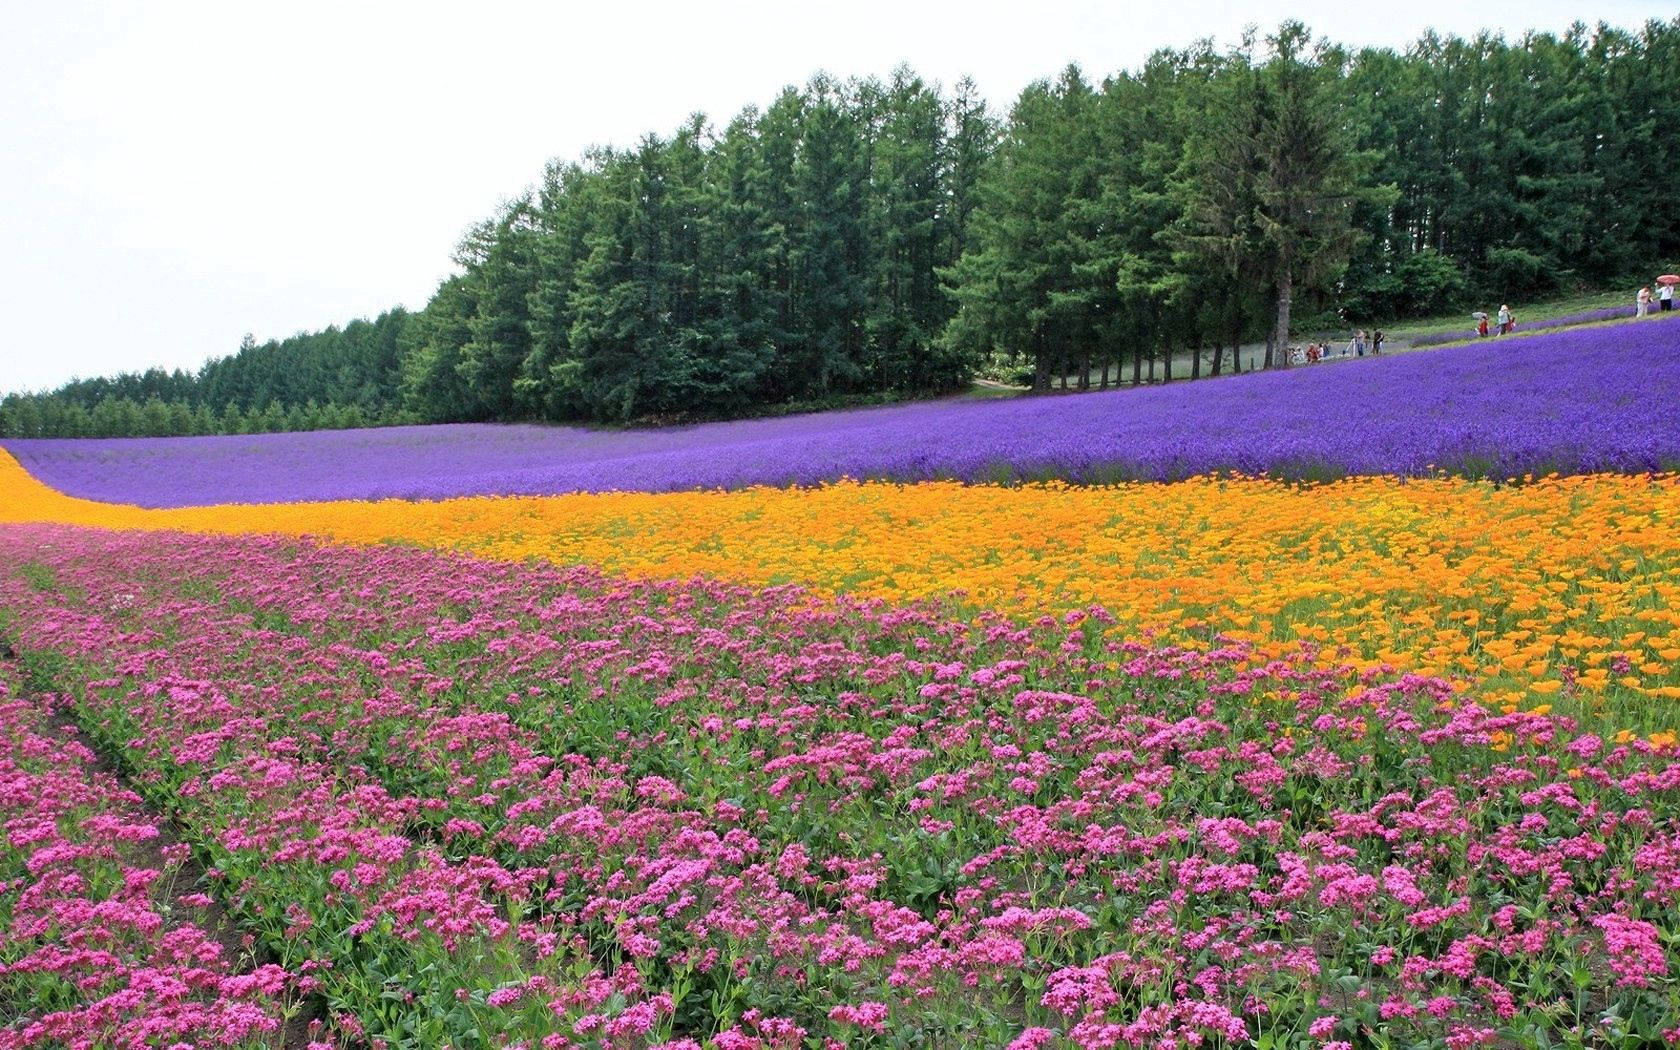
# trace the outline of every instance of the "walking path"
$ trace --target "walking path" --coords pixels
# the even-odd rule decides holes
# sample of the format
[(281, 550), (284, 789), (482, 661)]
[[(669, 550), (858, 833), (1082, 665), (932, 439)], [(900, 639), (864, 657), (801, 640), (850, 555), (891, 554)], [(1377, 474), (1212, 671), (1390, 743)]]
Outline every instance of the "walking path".
[[(1380, 356), (1443, 348), (1459, 344), (1459, 340), (1413, 344), (1423, 333), (1385, 337)], [(1314, 364), (1335, 363), (1360, 359), (1350, 350), (1345, 358), (1341, 352), (1349, 346), (1350, 336), (1309, 335), (1299, 339), (1295, 345), (1328, 341), (1333, 355)], [(1263, 369), (1265, 360), (1265, 342), (1250, 342), (1238, 347), (1237, 358), (1244, 373)], [(1597, 320), (1562, 326), (1548, 326), (1544, 319), (1518, 329), (1512, 336), (1530, 335), (1589, 324), (1632, 323), (1639, 320), (1630, 315), (1624, 318)], [(1172, 373), (1175, 383), (1191, 376), (1191, 353), (1187, 351), (1174, 354)], [(1131, 367), (1129, 361), (1117, 376), (1110, 370), (1110, 387), (1131, 385)], [(1202, 378), (1210, 377), (1212, 351), (1203, 349)], [(997, 389), (1022, 389), (991, 381), (977, 381), (976, 385)], [(1227, 347), (1222, 374), (1231, 374), (1232, 352)], [(1463, 337), (1466, 342), (1477, 341), (1476, 334), (1467, 322)], [(1091, 388), (1096, 388), (1101, 378), (1100, 370), (1093, 369), (1090, 374)], [(1156, 362), (1155, 382), (1159, 383), (1163, 374), (1161, 362)], [(1484, 339), (1491, 343), (1504, 337), (1491, 334)], [(1068, 377), (1070, 390), (1077, 377), (1071, 373)], [(1654, 314), (1646, 320), (1665, 315)], [(1365, 356), (1373, 356), (1368, 348)]]

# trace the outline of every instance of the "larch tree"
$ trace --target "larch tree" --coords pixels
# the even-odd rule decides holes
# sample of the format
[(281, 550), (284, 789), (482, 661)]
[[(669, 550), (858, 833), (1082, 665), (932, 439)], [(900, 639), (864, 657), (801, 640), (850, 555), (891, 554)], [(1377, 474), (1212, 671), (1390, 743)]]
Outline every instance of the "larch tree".
[(1314, 42), (1304, 24), (1288, 21), (1268, 41), (1270, 54), (1251, 81), (1255, 111), (1255, 214), (1274, 288), (1273, 366), (1287, 366), (1293, 304), (1298, 291), (1322, 285), (1336, 276), (1365, 236), (1353, 223), (1355, 204), (1368, 198), (1373, 188), (1361, 182), (1370, 159), (1357, 151), (1351, 128), (1345, 119), (1345, 99), (1340, 90), (1343, 57), (1339, 51)]

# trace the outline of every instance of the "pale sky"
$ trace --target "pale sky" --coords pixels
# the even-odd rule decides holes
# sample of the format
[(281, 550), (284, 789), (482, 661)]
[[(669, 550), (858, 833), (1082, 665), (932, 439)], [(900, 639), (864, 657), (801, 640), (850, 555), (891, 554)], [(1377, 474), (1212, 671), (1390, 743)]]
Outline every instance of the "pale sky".
[(766, 105), (781, 87), (823, 69), (839, 76), (885, 74), (901, 60), (948, 86), (966, 72), (1000, 110), (1028, 83), (1076, 60), (1093, 77), (1139, 64), (1152, 50), (1210, 36), (1228, 44), (1251, 22), (1265, 29), (1293, 16), (1341, 43), (1405, 46), (1429, 26), (1447, 32), (1562, 30), (1574, 19), (1632, 26), (1676, 14), (1677, 7), (1642, 0), (1353, 2), (1338, 0), (961, 3), (601, 3), (167, 3), (99, 4), (57, 1), (8, 5), (0, 28), (0, 392), (50, 387), (68, 379), (157, 366), (190, 368), (235, 349), (245, 331), (264, 341), (405, 305), (418, 310), (450, 268), (450, 250), (467, 227), (537, 180), (547, 158), (574, 157), (592, 144), (629, 144), (646, 131), (666, 133), (696, 109), (720, 124), (747, 103)]

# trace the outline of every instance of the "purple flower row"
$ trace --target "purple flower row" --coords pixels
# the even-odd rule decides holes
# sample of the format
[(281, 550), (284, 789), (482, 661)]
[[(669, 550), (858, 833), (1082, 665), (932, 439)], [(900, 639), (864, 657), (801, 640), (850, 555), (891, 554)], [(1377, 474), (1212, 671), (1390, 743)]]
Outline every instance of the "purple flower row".
[(1439, 351), (1360, 360), (1335, 368), (1302, 369), (1116, 392), (989, 401), (957, 400), (656, 430), (614, 431), (520, 425), (449, 425), (334, 432), (152, 439), (34, 439), (4, 443), (37, 478), (71, 495), (153, 507), (212, 504), (628, 490), (653, 491), (821, 483), (845, 477), (916, 481), (946, 477), (974, 481), (1053, 477), (1088, 483), (1126, 479), (1168, 480), (1221, 471), (1317, 478), (1356, 474), (1426, 475), (1443, 470), (1474, 475), (1662, 471), (1680, 464), (1680, 323), (1663, 317), (1646, 323), (1505, 338)]

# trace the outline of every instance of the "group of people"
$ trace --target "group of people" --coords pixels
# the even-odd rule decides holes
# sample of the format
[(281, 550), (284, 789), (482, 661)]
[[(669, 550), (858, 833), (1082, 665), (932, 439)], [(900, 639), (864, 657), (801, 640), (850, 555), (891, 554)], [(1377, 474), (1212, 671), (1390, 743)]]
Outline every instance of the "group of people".
[[(1508, 334), (1516, 329), (1516, 318), (1508, 304), (1502, 304), (1497, 313), (1496, 318), (1499, 335)], [(1475, 315), (1477, 322), (1476, 334), (1480, 337), (1487, 337), (1490, 333), (1489, 315), (1484, 312), (1479, 312)]]
[[(1287, 353), (1291, 364), (1315, 363), (1329, 359), (1380, 353), (1385, 334), (1375, 330), (1368, 338), (1365, 330), (1359, 329), (1347, 343), (1338, 347), (1328, 342), (1289, 347)], [(1636, 316), (1645, 317), (1651, 313), (1651, 306), (1654, 301), (1661, 312), (1668, 312), (1674, 309), (1676, 286), (1680, 281), (1675, 275), (1665, 275), (1655, 280), (1656, 291), (1649, 285), (1641, 287), (1636, 294)], [(1490, 336), (1496, 329), (1499, 336), (1516, 331), (1517, 319), (1509, 304), (1502, 304), (1494, 316), (1480, 310), (1473, 315), (1477, 322), (1476, 334), (1481, 337)]]
[(1364, 357), (1368, 351), (1373, 355), (1380, 354), (1384, 336), (1383, 331), (1377, 330), (1368, 335), (1364, 329), (1356, 331), (1347, 343), (1337, 348), (1328, 342), (1311, 343), (1304, 347), (1289, 347), (1290, 363), (1315, 363), (1337, 357), (1346, 358), (1352, 356)]
[(1642, 286), (1636, 294), (1636, 317), (1648, 317), (1653, 297), (1658, 304), (1660, 311), (1667, 312), (1673, 309), (1675, 290), (1675, 282), (1658, 278), (1658, 289), (1654, 296), (1650, 285)]

